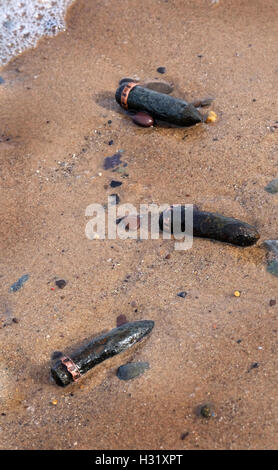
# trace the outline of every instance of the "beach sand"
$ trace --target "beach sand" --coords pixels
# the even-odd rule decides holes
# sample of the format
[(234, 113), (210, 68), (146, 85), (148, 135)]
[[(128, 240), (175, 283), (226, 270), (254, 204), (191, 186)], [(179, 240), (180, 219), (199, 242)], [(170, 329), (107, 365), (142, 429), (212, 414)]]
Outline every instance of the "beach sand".
[[(205, 0), (79, 1), (70, 7), (67, 16), (67, 30), (53, 38), (42, 38), (36, 47), (15, 58), (0, 71), (5, 83), (0, 84), (1, 237), (0, 278), (1, 283), (0, 430), (1, 449), (277, 449), (277, 361), (278, 305), (269, 305), (277, 296), (278, 279), (266, 272), (266, 253), (262, 245), (263, 240), (277, 238), (278, 197), (263, 190), (269, 181), (277, 177), (277, 130), (273, 126), (278, 119), (276, 86), (278, 74), (277, 47), (278, 5), (275, 0), (221, 0), (217, 6)], [(255, 247), (241, 248), (201, 239), (194, 239), (193, 248), (187, 251), (175, 251), (174, 240), (88, 240), (85, 235), (85, 208), (92, 203), (106, 204), (110, 193), (118, 193), (122, 202), (167, 204), (194, 203), (201, 208), (241, 219), (257, 227), (262, 237)], [(138, 128), (115, 101), (114, 95), (119, 79), (136, 74), (141, 80), (161, 78), (175, 83), (174, 96), (190, 100), (207, 96), (216, 97), (211, 107), (218, 115), (217, 123), (189, 128)], [(84, 340), (115, 327), (120, 313), (130, 321), (149, 319), (156, 321), (153, 332), (142, 344), (98, 366), (79, 382), (65, 389), (57, 387), (49, 378), (51, 353), (58, 350), (66, 351)], [(148, 361), (151, 367), (142, 376), (127, 382), (118, 380), (116, 374), (118, 366), (132, 360)], [(122, 149), (128, 177), (103, 169), (103, 159)], [(196, 410), (204, 403), (210, 403), (215, 413), (211, 419), (201, 418)], [(30, 278), (18, 292), (9, 292), (10, 285), (26, 273)], [(124, 184), (115, 190), (109, 187), (110, 179), (120, 179)], [(68, 281), (64, 290), (55, 287), (55, 278)], [(155, 70), (160, 66), (166, 67), (166, 74), (161, 75)], [(181, 291), (188, 292), (184, 299), (176, 295)], [(235, 289), (241, 292), (240, 298), (233, 295)]]

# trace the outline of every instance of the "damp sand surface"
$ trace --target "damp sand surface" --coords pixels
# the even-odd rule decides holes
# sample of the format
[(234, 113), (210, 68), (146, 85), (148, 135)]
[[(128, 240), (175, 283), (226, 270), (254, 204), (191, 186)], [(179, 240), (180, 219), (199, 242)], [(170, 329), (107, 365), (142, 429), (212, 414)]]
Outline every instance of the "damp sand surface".
[[(0, 392), (0, 448), (18, 449), (274, 449), (278, 446), (277, 365), (277, 278), (266, 271), (265, 251), (260, 245), (244, 249), (197, 238), (189, 251), (175, 251), (173, 240), (88, 240), (85, 236), (85, 208), (92, 203), (106, 204), (109, 194), (117, 192), (121, 201), (138, 205), (142, 203), (193, 203), (204, 210), (217, 211), (255, 225), (261, 233), (261, 240), (277, 238), (277, 195), (265, 192), (266, 184), (277, 177), (277, 98), (273, 87), (277, 80), (277, 2), (224, 0), (215, 5), (206, 0), (144, 1), (144, 8), (137, 2), (111, 0), (91, 2), (80, 0), (67, 11), (67, 30), (53, 38), (42, 38), (36, 48), (26, 51), (1, 69), (0, 101), (1, 219), (0, 300), (1, 323)], [(174, 96), (191, 100), (209, 96), (215, 97), (212, 109), (219, 115), (216, 123), (187, 129), (162, 127), (138, 128), (117, 104), (113, 96), (120, 78), (135, 74), (143, 80), (159, 78), (157, 67), (167, 67), (163, 79), (175, 84)], [(156, 323), (149, 338), (131, 350), (99, 365), (80, 382), (63, 390), (49, 380), (50, 356), (55, 351), (67, 351), (84, 340), (115, 327), (118, 315), (125, 315), (128, 321), (151, 319)], [(119, 365), (135, 361), (148, 362), (150, 367), (144, 374), (130, 381), (120, 381), (116, 376)], [(119, 150), (126, 165), (120, 173), (103, 169), (103, 160)], [(196, 411), (204, 404), (212, 406), (213, 414), (208, 420)], [(10, 292), (10, 286), (27, 273), (29, 277), (19, 290)], [(115, 190), (109, 187), (110, 181), (120, 179), (124, 183)], [(61, 279), (68, 281), (63, 289), (57, 288), (55, 281)], [(184, 298), (176, 295), (182, 291), (188, 293)]]

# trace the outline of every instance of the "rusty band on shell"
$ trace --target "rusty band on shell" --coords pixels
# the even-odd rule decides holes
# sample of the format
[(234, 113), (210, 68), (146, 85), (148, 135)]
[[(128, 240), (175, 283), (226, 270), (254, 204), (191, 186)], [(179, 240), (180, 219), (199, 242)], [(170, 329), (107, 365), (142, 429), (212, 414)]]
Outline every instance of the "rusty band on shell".
[(125, 109), (127, 110), (128, 108), (128, 104), (127, 102), (130, 91), (136, 86), (139, 84), (134, 82), (129, 82), (124, 88), (121, 95), (121, 106)]
[(66, 367), (68, 371), (71, 375), (73, 379), (73, 381), (77, 381), (81, 376), (80, 372), (77, 365), (75, 364), (71, 358), (67, 356), (63, 356), (61, 359), (62, 364)]

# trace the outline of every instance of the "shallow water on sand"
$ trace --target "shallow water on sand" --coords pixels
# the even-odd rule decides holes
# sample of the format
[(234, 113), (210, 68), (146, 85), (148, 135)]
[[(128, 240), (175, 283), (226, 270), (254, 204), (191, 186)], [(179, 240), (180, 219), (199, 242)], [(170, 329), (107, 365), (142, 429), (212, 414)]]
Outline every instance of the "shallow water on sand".
[(4, 64), (15, 55), (19, 54), (24, 50), (35, 45), (40, 37), (45, 36), (52, 36), (65, 29), (65, 23), (64, 19), (67, 8), (74, 0), (0, 0), (0, 65)]

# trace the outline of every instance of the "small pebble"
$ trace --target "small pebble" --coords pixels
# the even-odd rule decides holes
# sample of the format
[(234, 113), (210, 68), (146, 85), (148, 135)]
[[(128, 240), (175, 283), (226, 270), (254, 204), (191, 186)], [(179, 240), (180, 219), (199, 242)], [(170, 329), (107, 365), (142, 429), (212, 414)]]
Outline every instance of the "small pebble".
[(121, 152), (118, 152), (116, 153), (110, 157), (106, 157), (104, 160), (103, 167), (105, 170), (111, 169), (116, 167), (123, 163), (121, 160), (122, 155)]
[(269, 302), (269, 305), (272, 306), (276, 305), (276, 300), (275, 299), (271, 299)]
[(10, 286), (10, 292), (16, 292), (21, 289), (21, 288), (25, 282), (29, 279), (29, 274), (24, 274), (26, 275), (21, 276), (15, 283)]
[(110, 185), (113, 189), (114, 188), (118, 187), (122, 185), (122, 182), (114, 180), (113, 179), (110, 183)]
[(205, 121), (207, 123), (214, 123), (217, 119), (217, 115), (214, 111), (210, 111), (208, 114), (208, 115)]
[(174, 85), (166, 81), (160, 80), (151, 80), (146, 82), (143, 85), (144, 87), (160, 93), (166, 94), (170, 94), (174, 89)]
[(114, 142), (115, 141), (111, 140), (108, 142), (108, 146), (109, 144), (110, 146), (114, 144)]
[(185, 298), (187, 294), (187, 292), (183, 291), (181, 292), (180, 292), (176, 295), (183, 298)]
[(210, 97), (207, 97), (207, 98), (196, 100), (194, 100), (191, 104), (195, 107), (205, 107), (211, 105), (212, 101), (213, 103), (214, 98)]
[(55, 283), (58, 288), (62, 289), (66, 286), (67, 282), (63, 279), (59, 279), (61, 280), (57, 280)]
[(123, 314), (122, 314), (118, 316), (116, 320), (116, 323), (117, 327), (118, 327), (128, 322), (128, 321), (125, 315)]
[(277, 277), (278, 277), (278, 262), (275, 258), (274, 260), (268, 262), (267, 267), (267, 272), (268, 272), (273, 275)]
[(249, 373), (252, 369), (255, 369), (259, 367), (259, 363), (257, 362), (256, 362), (252, 364), (251, 365), (249, 369)]
[(128, 363), (119, 367), (117, 373), (117, 375), (120, 380), (130, 380), (137, 377), (141, 375), (148, 369), (149, 369), (149, 363), (147, 362), (135, 362), (133, 363)]
[(119, 85), (121, 85), (125, 83), (132, 82), (137, 83), (139, 82), (139, 78), (137, 77), (126, 77), (122, 78), (119, 82)]
[(154, 122), (154, 120), (152, 116), (147, 113), (143, 112), (139, 111), (141, 112), (138, 112), (133, 116), (132, 117), (133, 122), (138, 125), (144, 127), (149, 127), (153, 126)]
[(200, 415), (205, 418), (208, 419), (213, 415), (210, 405), (206, 404), (207, 405), (203, 405), (200, 410)]
[(189, 432), (184, 432), (186, 433), (182, 433), (180, 438), (182, 439), (180, 440), (184, 440), (187, 436), (188, 438)]
[(265, 190), (269, 193), (274, 194), (278, 192), (278, 178), (276, 179), (274, 179), (269, 183), (268, 184), (265, 188)]
[(124, 217), (121, 217), (116, 219), (116, 223), (117, 225), (122, 221)]
[(263, 244), (267, 249), (267, 250), (271, 252), (275, 255), (278, 255), (278, 240), (265, 240)]
[(18, 322), (19, 324), (19, 319), (15, 317), (13, 319), (12, 317), (12, 322), (17, 324)]
[(162, 74), (165, 74), (166, 72), (166, 67), (158, 67), (157, 69), (157, 73), (158, 72)]

